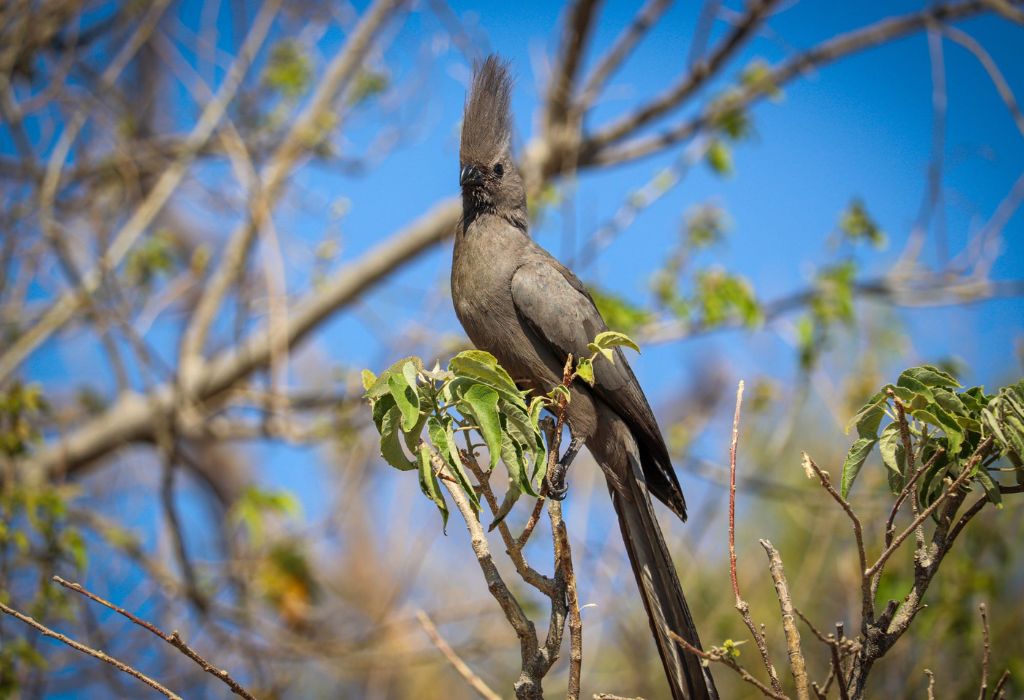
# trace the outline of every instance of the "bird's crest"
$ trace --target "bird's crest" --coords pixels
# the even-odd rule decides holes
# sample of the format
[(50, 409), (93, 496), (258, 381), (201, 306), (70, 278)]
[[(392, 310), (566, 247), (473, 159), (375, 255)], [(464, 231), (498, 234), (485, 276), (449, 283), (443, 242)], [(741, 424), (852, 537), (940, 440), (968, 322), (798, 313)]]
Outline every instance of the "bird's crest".
[(511, 116), (510, 112), (511, 80), (507, 62), (492, 54), (476, 67), (470, 92), (465, 106), (461, 137), (460, 156), (462, 163), (490, 164), (509, 148), (511, 137)]

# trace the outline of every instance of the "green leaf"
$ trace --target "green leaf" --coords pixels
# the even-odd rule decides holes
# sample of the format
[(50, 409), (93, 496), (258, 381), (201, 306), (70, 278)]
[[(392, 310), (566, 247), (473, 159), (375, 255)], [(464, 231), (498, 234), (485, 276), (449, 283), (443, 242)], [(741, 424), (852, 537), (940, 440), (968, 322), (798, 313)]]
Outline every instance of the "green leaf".
[(885, 414), (885, 408), (887, 400), (884, 390), (873, 395), (861, 409), (854, 416), (846, 426), (845, 431), (848, 435), (851, 427), (856, 426), (859, 438), (876, 438), (880, 423)]
[(571, 393), (568, 388), (561, 384), (554, 387), (547, 395), (553, 403), (557, 403), (559, 400), (564, 399), (567, 405), (571, 400)]
[(386, 74), (369, 70), (363, 70), (358, 73), (350, 90), (348, 96), (348, 101), (350, 105), (356, 105), (384, 91), (388, 86), (389, 82)]
[(502, 447), (501, 452), (502, 460), (509, 472), (510, 477), (520, 491), (535, 497), (539, 495), (532, 487), (528, 473), (528, 465), (522, 445), (515, 440), (507, 432), (502, 434)]
[(595, 380), (593, 365), (590, 358), (580, 358), (577, 364), (576, 371), (576, 376), (590, 386), (594, 386)]
[(940, 428), (945, 434), (948, 442), (947, 449), (948, 455), (953, 458), (959, 455), (965, 436), (960, 426), (954, 418), (937, 403), (932, 402), (922, 409), (914, 409), (911, 414), (918, 419)]
[(598, 334), (595, 338), (593, 342), (588, 345), (591, 349), (603, 350), (621, 346), (628, 347), (639, 353), (640, 348), (630, 337), (623, 333), (615, 331), (605, 331)]
[(889, 481), (890, 489), (897, 494), (903, 487), (904, 479), (909, 476), (906, 472), (906, 457), (899, 424), (894, 422), (889, 425), (882, 433), (878, 441), (879, 451), (884, 465), (889, 471)]
[(371, 386), (366, 390), (364, 397), (372, 401), (390, 392), (388, 381), (392, 375), (398, 374), (402, 375), (404, 366), (408, 363), (412, 363), (417, 372), (423, 372), (423, 364), (421, 358), (414, 356), (410, 356), (401, 359), (394, 363), (379, 376), (375, 380)]
[[(912, 374), (905, 372), (899, 376), (896, 386), (908, 390), (914, 395), (923, 396), (929, 402), (934, 401), (934, 395), (930, 387)], [(912, 401), (912, 397), (900, 398), (907, 404), (908, 398)]]
[[(463, 400), (468, 406), (468, 412), (472, 415), (487, 446), (490, 456), (490, 470), (496, 466), (501, 452), (501, 425), (498, 412), (498, 404), (499, 396), (496, 391), (483, 384), (476, 384), (468, 389), (463, 395)], [(465, 406), (459, 408), (461, 413)]]
[(361, 376), (364, 391), (369, 391), (373, 387), (377, 380), (377, 376), (373, 372), (368, 369), (362, 369)]
[(841, 217), (839, 226), (840, 230), (847, 239), (854, 242), (865, 241), (876, 248), (884, 248), (886, 241), (885, 234), (867, 211), (863, 201), (855, 198)]
[(724, 176), (730, 175), (733, 171), (733, 162), (731, 152), (728, 146), (721, 139), (714, 139), (710, 144), (705, 154), (705, 159), (708, 165), (716, 174)]
[(542, 435), (535, 421), (531, 420), (531, 415), (515, 406), (503, 402), (501, 406), (501, 412), (504, 419), (505, 430), (522, 449), (524, 457), (533, 456), (533, 473), (527, 477), (527, 485), (522, 486), (522, 490), (528, 494), (536, 496), (546, 470), (546, 449)]
[(980, 413), (983, 437), (992, 437), (1003, 453), (1017, 469), (1018, 484), (1024, 480), (1024, 424), (1024, 380), (1000, 390), (996, 396), (990, 399)]
[(431, 447), (425, 443), (421, 443), (418, 450), (419, 462), (419, 480), (421, 489), (425, 495), (433, 501), (441, 513), (443, 530), (446, 535), (446, 529), (449, 513), (437, 476), (434, 471), (431, 461)]
[(986, 494), (990, 502), (994, 504), (997, 508), (1002, 508), (1002, 502), (1001, 493), (999, 487), (994, 481), (986, 469), (982, 467), (978, 467), (976, 471), (975, 479), (980, 483)]
[(381, 436), (380, 444), (381, 448), (381, 455), (391, 466), (404, 471), (415, 469), (415, 463), (407, 457), (402, 447), (400, 426), (401, 420), (401, 413), (390, 394), (374, 402), (373, 409), (373, 419)]
[(461, 455), (459, 454), (450, 422), (445, 427), (437, 417), (431, 416), (427, 422), (427, 428), (430, 439), (437, 452), (444, 458), (459, 485), (469, 498), (474, 511), (479, 511), (479, 499), (463, 467)]
[(403, 431), (407, 432), (413, 430), (420, 417), (419, 404), (419, 397), (414, 386), (410, 386), (406, 377), (392, 374), (388, 379), (390, 393), (401, 413), (402, 419), (401, 423)]
[(305, 56), (297, 42), (289, 39), (278, 43), (272, 50), (263, 75), (263, 81), (265, 85), (280, 92), (289, 97), (295, 97), (302, 93), (309, 84), (312, 76), (312, 67), (309, 59)]
[(499, 393), (501, 397), (526, 409), (526, 403), (523, 393), (519, 391), (514, 382), (508, 374), (498, 363), (494, 355), (478, 350), (468, 350), (460, 353), (450, 361), (449, 368), (456, 376), (473, 380), (478, 383), (486, 384)]
[(872, 438), (859, 438), (851, 447), (842, 467), (841, 486), (841, 494), (843, 498), (847, 498), (850, 490), (863, 465), (877, 441)]
[(588, 286), (588, 290), (601, 316), (609, 327), (621, 330), (625, 332), (630, 332), (653, 320), (655, 315), (643, 308), (632, 304), (623, 298), (593, 286)]
[(961, 386), (953, 376), (933, 366), (927, 365), (908, 369), (901, 374), (901, 378), (906, 377), (910, 377), (923, 384), (930, 387), (953, 388), (960, 388)]

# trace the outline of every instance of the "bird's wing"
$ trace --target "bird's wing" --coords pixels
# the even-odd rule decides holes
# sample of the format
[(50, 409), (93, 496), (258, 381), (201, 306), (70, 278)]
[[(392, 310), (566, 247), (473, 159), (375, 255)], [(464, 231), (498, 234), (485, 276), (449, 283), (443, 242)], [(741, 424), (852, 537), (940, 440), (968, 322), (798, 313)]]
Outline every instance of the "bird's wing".
[[(587, 347), (597, 334), (608, 329), (589, 294), (573, 273), (553, 259), (534, 259), (520, 266), (512, 276), (511, 289), (514, 305), (521, 320), (534, 335), (542, 350), (553, 355), (561, 366), (570, 352), (577, 358), (591, 354)], [(615, 362), (609, 362), (600, 357), (594, 364), (595, 384), (592, 391), (598, 398), (620, 416), (629, 426), (641, 448), (648, 485), (651, 491), (685, 520), (685, 503), (663, 439), (647, 400), (620, 348), (615, 348)]]
[[(520, 318), (544, 346), (560, 363), (564, 363), (569, 352), (577, 359), (591, 354), (587, 347), (596, 335), (608, 329), (585, 288), (574, 278), (570, 278), (551, 261), (537, 260), (522, 264), (513, 274), (511, 288), (514, 305)], [(595, 387), (614, 393), (636, 381), (620, 352), (613, 363), (599, 361), (595, 363)]]

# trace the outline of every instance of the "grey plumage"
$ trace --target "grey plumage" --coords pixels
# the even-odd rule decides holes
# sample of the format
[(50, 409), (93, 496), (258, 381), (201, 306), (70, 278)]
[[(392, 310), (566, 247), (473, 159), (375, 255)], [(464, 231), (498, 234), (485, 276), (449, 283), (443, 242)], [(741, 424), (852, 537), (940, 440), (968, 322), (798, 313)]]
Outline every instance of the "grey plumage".
[[(451, 282), (456, 314), (475, 346), (493, 353), (522, 387), (546, 392), (561, 381), (562, 368), (569, 353), (577, 357), (587, 353), (587, 344), (606, 326), (585, 287), (573, 273), (534, 242), (527, 233), (526, 191), (511, 152), (510, 78), (506, 64), (493, 55), (477, 68), (465, 108), (460, 154), (463, 218), (456, 235)], [(699, 648), (700, 642), (649, 498), (649, 491), (685, 521), (686, 506), (663, 439), (649, 405), (623, 354), (617, 351), (615, 363), (595, 362), (595, 387), (574, 383), (566, 417), (573, 437), (582, 439), (604, 471), (629, 556), (675, 700), (718, 697), (710, 675), (695, 656), (686, 652), (666, 634), (666, 626)]]

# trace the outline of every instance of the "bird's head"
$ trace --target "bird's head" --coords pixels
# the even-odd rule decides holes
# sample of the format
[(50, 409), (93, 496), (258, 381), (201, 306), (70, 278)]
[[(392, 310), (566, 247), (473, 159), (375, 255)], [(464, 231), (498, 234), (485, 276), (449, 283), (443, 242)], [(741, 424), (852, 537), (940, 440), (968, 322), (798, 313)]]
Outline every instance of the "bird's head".
[(511, 152), (511, 116), (510, 109), (511, 79), (506, 62), (492, 54), (475, 69), (472, 85), (465, 106), (460, 148), (460, 184), (463, 195), (464, 209), (474, 214), (486, 211), (494, 212), (506, 216), (525, 208), (525, 189)]

